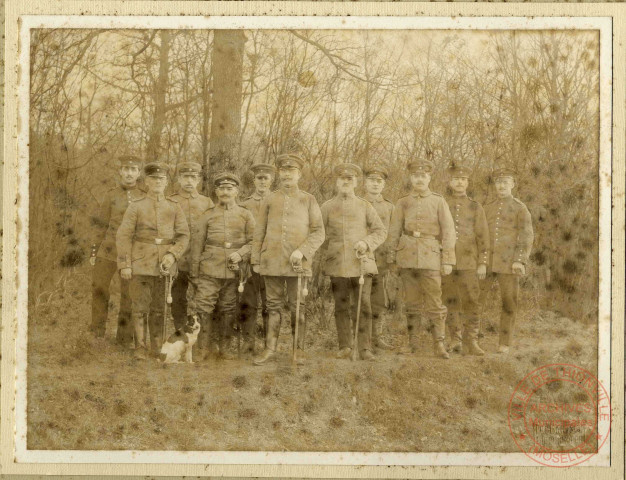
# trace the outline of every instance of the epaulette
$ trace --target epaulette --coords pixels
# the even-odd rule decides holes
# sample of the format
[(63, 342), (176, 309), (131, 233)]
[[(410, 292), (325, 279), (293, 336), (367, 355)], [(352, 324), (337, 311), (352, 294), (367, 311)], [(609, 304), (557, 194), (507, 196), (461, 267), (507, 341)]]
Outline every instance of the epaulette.
[(473, 203), (474, 203), (478, 204), (479, 202), (468, 196), (467, 197), (469, 200), (470, 201)]
[(525, 204), (520, 200), (518, 198), (512, 197), (515, 202), (523, 206), (525, 206)]
[(148, 197), (144, 195), (145, 196), (143, 196), (129, 200), (132, 202), (137, 202), (145, 199), (148, 198)]
[(333, 197), (329, 199), (322, 203), (322, 205), (320, 207), (332, 201), (335, 197)]
[(171, 197), (173, 196), (170, 196), (166, 197), (166, 200), (168, 200), (174, 203), (179, 203), (177, 199), (173, 198)]
[(393, 202), (386, 198), (387, 197), (382, 197), (384, 201), (392, 205), (393, 205)]
[(432, 192), (431, 190), (431, 194), (437, 196), (442, 197), (443, 199), (443, 195), (439, 194), (440, 193)]

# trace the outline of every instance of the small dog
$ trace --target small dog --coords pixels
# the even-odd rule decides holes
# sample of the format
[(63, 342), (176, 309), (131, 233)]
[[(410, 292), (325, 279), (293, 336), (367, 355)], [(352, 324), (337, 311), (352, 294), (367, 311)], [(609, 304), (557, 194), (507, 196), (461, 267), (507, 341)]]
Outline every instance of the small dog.
[(192, 363), (192, 346), (196, 343), (201, 326), (196, 315), (192, 316), (183, 329), (178, 330), (170, 336), (161, 348), (160, 360), (165, 363), (178, 363), (183, 361), (188, 363)]

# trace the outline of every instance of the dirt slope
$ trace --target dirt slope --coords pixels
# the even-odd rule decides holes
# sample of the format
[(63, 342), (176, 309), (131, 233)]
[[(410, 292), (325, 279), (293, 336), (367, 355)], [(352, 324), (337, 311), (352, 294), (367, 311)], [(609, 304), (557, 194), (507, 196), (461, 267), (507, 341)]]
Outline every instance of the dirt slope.
[[(110, 318), (107, 340), (95, 340), (86, 333), (90, 315), (89, 283), (86, 276), (76, 276), (69, 281), (64, 292), (57, 292), (48, 302), (35, 308), (29, 320), (28, 421), (28, 449), (86, 449), (339, 451), (517, 451), (507, 425), (507, 404), (515, 386), (530, 370), (547, 363), (573, 363), (595, 372), (596, 329), (533, 307), (532, 298), (524, 298), (525, 310), (520, 314), (516, 346), (510, 356), (497, 355), (496, 302), (492, 297), (486, 312), (485, 336), (480, 343), (490, 353), (483, 358), (454, 355), (447, 361), (432, 358), (430, 343), (424, 333), (420, 355), (403, 355), (392, 351), (381, 355), (376, 363), (335, 360), (335, 327), (321, 329), (328, 319), (311, 318), (307, 338), (308, 363), (294, 370), (289, 364), (290, 332), (285, 324), (281, 333), (278, 361), (266, 367), (255, 367), (243, 360), (164, 366), (155, 361), (136, 362), (129, 353), (112, 343), (114, 315)], [(401, 316), (387, 322), (388, 340), (399, 346), (405, 342)]]

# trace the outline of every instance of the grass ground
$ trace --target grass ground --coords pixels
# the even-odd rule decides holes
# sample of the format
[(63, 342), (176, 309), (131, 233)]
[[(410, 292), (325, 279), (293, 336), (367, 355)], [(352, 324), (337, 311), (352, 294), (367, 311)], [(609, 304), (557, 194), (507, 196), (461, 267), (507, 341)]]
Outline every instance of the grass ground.
[[(495, 354), (497, 343), (497, 308), (495, 296), (490, 298), (485, 317), (483, 348), (489, 352), (485, 357), (463, 357), (455, 353), (449, 361), (434, 359), (427, 335), (422, 336), (423, 349), (416, 355), (403, 355), (392, 351), (381, 355), (376, 363), (335, 360), (335, 329), (327, 307), (313, 310), (307, 333), (308, 363), (293, 370), (289, 363), (290, 333), (288, 325), (283, 325), (277, 362), (264, 367), (253, 367), (249, 361), (239, 360), (163, 366), (156, 361), (136, 362), (129, 353), (113, 343), (115, 319), (111, 314), (106, 339), (95, 340), (87, 332), (90, 313), (89, 270), (70, 277), (64, 288), (30, 311), (29, 325), (28, 362), (28, 449), (66, 449), (338, 451), (494, 451), (501, 452), (518, 451), (508, 430), (507, 415), (508, 401), (517, 383), (532, 370), (546, 363), (573, 363), (594, 372), (596, 368), (596, 328), (541, 310), (527, 293), (523, 295), (523, 308), (519, 315), (515, 349), (507, 356)], [(386, 338), (398, 347), (406, 343), (402, 318), (397, 315), (388, 317)]]

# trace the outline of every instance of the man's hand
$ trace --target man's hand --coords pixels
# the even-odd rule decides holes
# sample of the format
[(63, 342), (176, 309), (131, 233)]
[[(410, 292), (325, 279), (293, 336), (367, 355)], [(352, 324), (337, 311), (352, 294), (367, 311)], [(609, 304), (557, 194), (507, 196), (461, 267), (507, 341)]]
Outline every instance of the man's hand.
[(368, 249), (368, 247), (367, 243), (361, 240), (357, 242), (356, 242), (354, 246), (354, 248), (356, 252), (357, 257), (361, 257), (365, 255)]
[(514, 262), (512, 265), (512, 273), (516, 275), (525, 275), (525, 265), (519, 262)]
[(95, 266), (96, 261), (96, 257), (94, 256), (93, 256), (89, 258), (89, 262), (91, 266)]
[(165, 254), (161, 262), (160, 269), (165, 272), (169, 272), (170, 267), (174, 264), (176, 260), (174, 255), (172, 253), (169, 253)]
[(130, 268), (122, 268), (120, 271), (120, 275), (121, 279), (126, 280), (130, 280), (132, 276), (132, 269)]
[(487, 269), (485, 264), (480, 264), (477, 269), (477, 271), (476, 273), (479, 280), (484, 280), (486, 277), (486, 271)]
[(446, 276), (451, 274), (452, 272), (452, 265), (447, 264), (443, 264), (441, 267), (441, 272), (442, 276)]
[(242, 258), (239, 253), (235, 252), (231, 254), (228, 256), (229, 263), (236, 264), (240, 263), (242, 260)]
[(290, 259), (290, 263), (293, 265), (300, 265), (302, 262), (303, 257), (303, 253), (299, 250), (297, 249), (291, 254)]
[(260, 269), (260, 266), (257, 264), (253, 265), (252, 266), (253, 273), (254, 272), (258, 274)]

